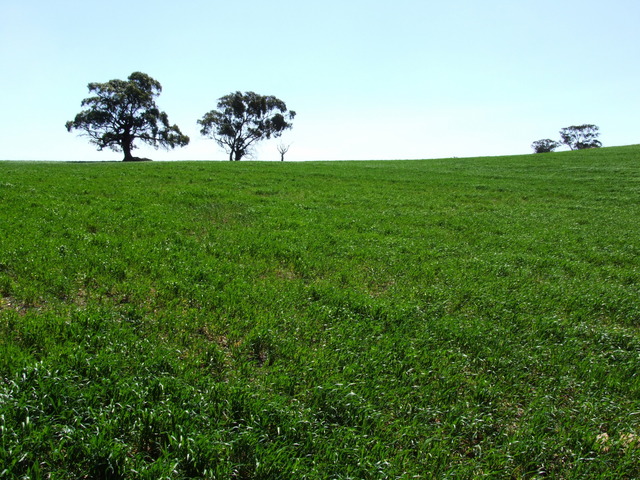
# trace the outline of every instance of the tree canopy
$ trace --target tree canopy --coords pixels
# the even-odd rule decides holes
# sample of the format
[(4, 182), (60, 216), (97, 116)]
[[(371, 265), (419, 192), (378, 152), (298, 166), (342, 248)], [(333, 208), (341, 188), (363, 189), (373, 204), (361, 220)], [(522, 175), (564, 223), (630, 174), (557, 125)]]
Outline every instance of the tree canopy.
[(533, 142), (531, 146), (536, 153), (547, 153), (551, 152), (560, 146), (560, 143), (550, 139), (543, 139)]
[(100, 151), (106, 148), (124, 152), (124, 161), (136, 160), (131, 151), (136, 148), (134, 141), (139, 140), (156, 148), (161, 147), (167, 149), (185, 146), (189, 143), (189, 137), (182, 134), (177, 125), (170, 125), (167, 114), (160, 111), (155, 102), (155, 98), (162, 92), (161, 83), (146, 74), (134, 71), (126, 80), (113, 79), (105, 83), (88, 83), (89, 92), (96, 95), (83, 100), (81, 106), (88, 108), (77, 114), (74, 120), (66, 123), (67, 130), (81, 130), (81, 135), (89, 137), (91, 143), (95, 144)]
[(230, 161), (238, 161), (250, 154), (255, 144), (260, 140), (280, 137), (285, 130), (292, 128), (291, 120), (295, 117), (296, 113), (287, 109), (286, 104), (281, 100), (273, 96), (264, 96), (251, 92), (242, 93), (238, 91), (220, 98), (217, 105), (218, 110), (212, 110), (204, 115), (198, 122), (201, 126), (201, 134), (212, 138), (221, 147), (227, 151)]
[(592, 124), (583, 124), (585, 125), (571, 126), (567, 127), (560, 130), (561, 142), (571, 148), (571, 150), (576, 150), (592, 148), (598, 148), (602, 146), (602, 143), (597, 138), (599, 135), (599, 127)]

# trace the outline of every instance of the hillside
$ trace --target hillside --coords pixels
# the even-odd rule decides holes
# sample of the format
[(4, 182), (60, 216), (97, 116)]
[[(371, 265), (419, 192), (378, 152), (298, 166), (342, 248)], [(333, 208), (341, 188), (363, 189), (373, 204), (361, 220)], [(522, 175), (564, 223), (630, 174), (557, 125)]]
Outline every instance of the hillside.
[(640, 477), (640, 145), (528, 156), (399, 161), (281, 163), (277, 162), (78, 163), (0, 162), (0, 478), (193, 478), (284, 479), (501, 478), (628, 479)]

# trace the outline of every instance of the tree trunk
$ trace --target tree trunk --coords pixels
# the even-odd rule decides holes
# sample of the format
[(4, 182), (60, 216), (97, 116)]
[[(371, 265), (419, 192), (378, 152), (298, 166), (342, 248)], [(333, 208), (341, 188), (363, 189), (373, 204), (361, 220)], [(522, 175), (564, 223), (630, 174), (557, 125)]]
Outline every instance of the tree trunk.
[(132, 140), (129, 135), (124, 134), (121, 145), (122, 149), (123, 149), (124, 157), (123, 161), (133, 161), (134, 159), (131, 152), (132, 150)]

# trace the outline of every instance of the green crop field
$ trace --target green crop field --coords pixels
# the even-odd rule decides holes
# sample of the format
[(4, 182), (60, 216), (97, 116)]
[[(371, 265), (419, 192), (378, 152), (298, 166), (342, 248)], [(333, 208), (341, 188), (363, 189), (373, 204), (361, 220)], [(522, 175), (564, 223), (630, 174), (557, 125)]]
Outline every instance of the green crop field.
[(80, 163), (0, 162), (0, 478), (61, 479), (473, 479), (638, 479), (640, 470), (640, 145), (540, 155), (446, 160), (288, 163), (270, 162)]

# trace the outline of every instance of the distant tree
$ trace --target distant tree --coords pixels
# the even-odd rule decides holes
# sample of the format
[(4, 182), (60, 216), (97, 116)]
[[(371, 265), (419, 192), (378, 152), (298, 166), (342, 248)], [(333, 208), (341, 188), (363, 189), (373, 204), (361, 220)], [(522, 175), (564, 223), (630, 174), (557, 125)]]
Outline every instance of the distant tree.
[(297, 113), (288, 110), (284, 102), (273, 96), (264, 96), (251, 92), (242, 93), (238, 91), (220, 98), (217, 105), (218, 110), (213, 110), (205, 114), (198, 122), (202, 127), (201, 134), (210, 137), (215, 140), (217, 144), (228, 152), (230, 161), (238, 161), (250, 153), (255, 143), (261, 140), (280, 137), (284, 131), (292, 127), (291, 121)]
[(281, 156), (281, 161), (284, 161), (284, 156), (288, 151), (290, 147), (290, 143), (289, 145), (286, 145), (282, 143), (280, 143), (277, 148)]
[(561, 145), (557, 142), (550, 139), (542, 139), (536, 141), (532, 143), (531, 147), (532, 147), (535, 153), (548, 153), (553, 151)]
[(576, 150), (594, 148), (598, 148), (602, 146), (602, 143), (597, 138), (599, 135), (599, 127), (591, 124), (583, 124), (585, 125), (571, 126), (567, 127), (560, 130), (561, 142), (569, 146), (572, 150)]
[(74, 129), (82, 131), (81, 135), (89, 137), (91, 142), (101, 150), (107, 148), (124, 153), (124, 161), (142, 160), (132, 156), (132, 150), (136, 148), (134, 141), (139, 140), (156, 148), (161, 147), (167, 149), (184, 146), (189, 143), (189, 137), (181, 133), (178, 126), (169, 124), (167, 113), (159, 111), (154, 99), (162, 92), (161, 83), (143, 73), (134, 71), (126, 81), (117, 79), (102, 83), (88, 83), (88, 90), (96, 95), (85, 99), (81, 105), (88, 108), (77, 114), (74, 120), (66, 123), (67, 131)]

